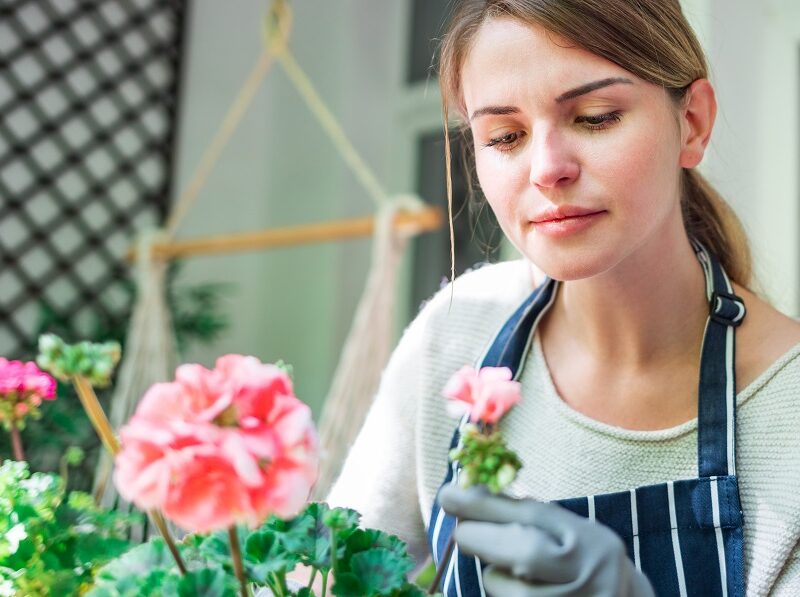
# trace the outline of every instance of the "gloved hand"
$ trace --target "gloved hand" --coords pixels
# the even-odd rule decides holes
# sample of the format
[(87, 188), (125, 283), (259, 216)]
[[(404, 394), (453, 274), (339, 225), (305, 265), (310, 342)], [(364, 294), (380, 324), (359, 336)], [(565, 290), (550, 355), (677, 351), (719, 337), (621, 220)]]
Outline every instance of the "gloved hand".
[(483, 583), (487, 593), (497, 597), (513, 597), (582, 595), (624, 597), (654, 597), (654, 592), (647, 578), (637, 570), (628, 557), (622, 540), (608, 527), (579, 516), (555, 504), (492, 494), (479, 485), (465, 490), (449, 484), (439, 491), (439, 501), (445, 511), (459, 519), (454, 538), (461, 552), (475, 555), (489, 565), (483, 572)]

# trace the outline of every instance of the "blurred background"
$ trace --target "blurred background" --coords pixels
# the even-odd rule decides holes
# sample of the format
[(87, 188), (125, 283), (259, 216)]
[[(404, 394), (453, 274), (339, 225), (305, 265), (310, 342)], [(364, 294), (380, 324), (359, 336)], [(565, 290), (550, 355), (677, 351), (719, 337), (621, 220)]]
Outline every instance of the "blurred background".
[[(69, 339), (124, 339), (134, 291), (125, 254), (137, 233), (162, 223), (177, 195), (184, 189), (220, 123), (263, 49), (262, 22), (268, 3), (263, 0), (0, 0), (0, 356), (31, 359), (39, 331), (55, 330)], [(720, 108), (711, 145), (701, 168), (740, 215), (751, 238), (760, 283), (774, 304), (789, 315), (800, 316), (800, 6), (795, 0), (684, 0), (684, 8), (708, 54)], [(445, 206), (442, 124), (433, 55), (452, 0), (291, 0), (294, 19), (289, 44), (297, 60), (361, 154), (389, 193), (416, 193), (431, 205)], [(372, 242), (367, 239), (185, 259), (170, 269), (168, 287), (182, 360), (212, 365), (218, 355), (235, 352), (293, 364), (298, 396), (319, 413), (367, 276)], [(274, 67), (259, 88), (252, 105), (177, 233), (182, 239), (371, 215), (375, 208), (283, 72)], [(393, 315), (396, 336), (449, 274), (449, 243), (446, 229), (414, 238), (403, 260)], [(514, 258), (486, 210), (467, 213), (463, 175), (455, 178), (458, 272), (481, 261)], [(43, 447), (34, 468), (51, 468), (64, 444), (94, 445), (93, 433), (65, 403), (24, 432)]]

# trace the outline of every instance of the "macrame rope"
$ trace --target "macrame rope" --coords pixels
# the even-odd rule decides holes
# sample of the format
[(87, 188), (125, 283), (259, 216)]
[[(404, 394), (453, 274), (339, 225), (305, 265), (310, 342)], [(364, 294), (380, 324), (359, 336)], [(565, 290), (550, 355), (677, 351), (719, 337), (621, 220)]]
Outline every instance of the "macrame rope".
[(313, 86), (310, 80), (295, 60), (292, 54), (287, 50), (278, 54), (276, 58), (284, 69), (307, 106), (330, 138), (338, 152), (374, 203), (378, 206), (388, 203), (388, 196), (376, 177), (345, 134), (341, 126), (321, 98)]

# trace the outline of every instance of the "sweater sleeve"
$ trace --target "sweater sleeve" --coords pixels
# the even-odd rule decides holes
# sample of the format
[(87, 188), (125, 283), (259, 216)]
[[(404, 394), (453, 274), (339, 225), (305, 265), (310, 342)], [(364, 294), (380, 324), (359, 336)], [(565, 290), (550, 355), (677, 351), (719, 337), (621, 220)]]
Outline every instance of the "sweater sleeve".
[(362, 514), (362, 526), (378, 529), (396, 535), (408, 545), (409, 552), (420, 567), (428, 557), (427, 539), (419, 507), (415, 458), (415, 428), (418, 398), (420, 393), (424, 338), (429, 309), (429, 304), (407, 328), (382, 374), (379, 389), (362, 427), (326, 500), (330, 505), (353, 508)]

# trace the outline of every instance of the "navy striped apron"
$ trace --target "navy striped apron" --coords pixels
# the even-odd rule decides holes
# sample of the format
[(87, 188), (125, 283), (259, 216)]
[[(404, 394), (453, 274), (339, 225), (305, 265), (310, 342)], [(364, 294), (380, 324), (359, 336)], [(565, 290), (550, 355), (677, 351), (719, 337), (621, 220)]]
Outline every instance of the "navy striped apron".
[[(710, 308), (701, 352), (698, 416), (698, 478), (672, 481), (608, 494), (566, 499), (555, 502), (577, 514), (607, 525), (624, 540), (630, 560), (649, 578), (658, 596), (686, 595), (739, 597), (744, 595), (743, 550), (743, 519), (735, 470), (735, 329), (745, 317), (744, 301), (734, 294), (730, 281), (718, 261), (698, 242), (693, 240), (692, 245), (703, 269)], [(507, 366), (519, 378), (537, 323), (554, 302), (558, 282), (546, 277), (545, 282), (530, 295), (501, 328), (478, 363), (482, 366)], [(442, 578), (441, 590), (446, 597), (483, 597), (482, 564), (477, 557), (460, 554), (456, 545)], [(432, 508), (428, 536), (434, 562), (439, 566), (457, 521), (441, 509), (437, 499)], [(457, 482), (460, 464), (450, 461), (444, 484)], [(458, 444), (460, 424), (452, 439), (451, 448)]]

